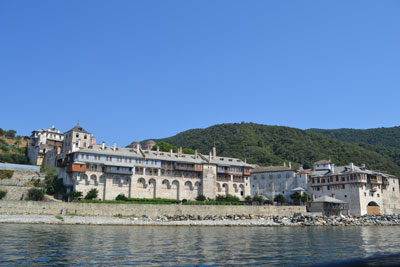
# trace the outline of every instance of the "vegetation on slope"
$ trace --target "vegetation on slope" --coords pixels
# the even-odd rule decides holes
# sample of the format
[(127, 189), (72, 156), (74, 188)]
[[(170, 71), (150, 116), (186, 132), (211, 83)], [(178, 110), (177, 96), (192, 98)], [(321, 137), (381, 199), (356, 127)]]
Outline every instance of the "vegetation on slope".
[(282, 165), (284, 161), (290, 161), (293, 163), (302, 164), (306, 168), (311, 167), (313, 162), (322, 159), (330, 159), (335, 163), (339, 165), (348, 165), (351, 161), (358, 165), (365, 163), (369, 168), (384, 170), (400, 176), (400, 165), (396, 163), (391, 156), (370, 149), (372, 147), (357, 145), (326, 137), (320, 134), (288, 127), (262, 125), (253, 123), (237, 123), (233, 124), (220, 124), (204, 129), (195, 129), (186, 131), (178, 134), (172, 137), (156, 140), (158, 142), (162, 141), (167, 142), (175, 146), (180, 146), (193, 149), (197, 149), (204, 154), (208, 154), (214, 144), (216, 145), (218, 156), (235, 157), (243, 159), (247, 159), (247, 162), (266, 166), (271, 165)]
[(14, 163), (21, 164), (29, 164), (27, 156), (27, 148), (28, 140), (27, 142), (28, 137), (17, 136), (16, 131), (12, 130), (4, 130), (0, 128), (0, 162)]
[(354, 129), (336, 129), (332, 130), (318, 129), (309, 129), (308, 131), (315, 133), (321, 134), (327, 137), (341, 140), (346, 142), (358, 144), (367, 144), (380, 147), (384, 147), (390, 149), (395, 148), (400, 149), (400, 126), (397, 127), (385, 128), (384, 127), (380, 128), (368, 129), (364, 130)]

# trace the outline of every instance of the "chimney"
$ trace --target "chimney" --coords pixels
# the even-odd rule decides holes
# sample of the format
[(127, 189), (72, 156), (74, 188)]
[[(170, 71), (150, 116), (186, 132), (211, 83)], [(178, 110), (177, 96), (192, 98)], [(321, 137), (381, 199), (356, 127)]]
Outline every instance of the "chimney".
[(113, 150), (116, 151), (116, 142), (114, 142), (113, 145)]
[(312, 193), (312, 201), (314, 202), (316, 198), (314, 193), (313, 195)]
[(173, 155), (173, 151), (174, 150), (170, 149), (170, 154), (171, 158)]
[(284, 162), (284, 167), (286, 167), (286, 162)]
[(291, 162), (289, 162), (289, 169), (293, 168), (292, 167)]
[(354, 163), (351, 162), (350, 165), (350, 170), (353, 171), (354, 169)]
[(140, 144), (137, 144), (136, 147), (136, 149), (138, 152), (140, 148)]
[(182, 157), (182, 147), (179, 147), (178, 150), (178, 158)]
[(210, 162), (212, 158), (212, 152), (210, 150), (209, 157)]
[(332, 198), (336, 198), (336, 195), (334, 194), (332, 194)]
[(332, 163), (331, 166), (331, 172), (334, 173), (335, 169), (335, 164)]
[(195, 151), (194, 158), (197, 159), (198, 157), (198, 150), (196, 149)]
[(212, 149), (212, 157), (215, 158), (217, 156), (216, 152), (216, 148), (215, 145)]
[(159, 154), (160, 150), (159, 152), (159, 146), (157, 146), (156, 153), (158, 156)]
[(300, 164), (299, 170), (301, 171), (305, 170), (303, 168), (303, 166), (304, 165)]
[(105, 142), (103, 140), (102, 145), (102, 150), (106, 149), (105, 148)]

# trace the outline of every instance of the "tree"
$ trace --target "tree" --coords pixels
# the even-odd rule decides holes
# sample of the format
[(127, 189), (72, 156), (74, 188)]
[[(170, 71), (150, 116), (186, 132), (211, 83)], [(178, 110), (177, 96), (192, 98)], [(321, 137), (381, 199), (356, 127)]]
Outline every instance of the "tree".
[(245, 199), (245, 200), (248, 204), (252, 204), (253, 199), (252, 198), (251, 196), (247, 196)]
[(40, 201), (43, 200), (44, 196), (44, 191), (42, 189), (36, 188), (32, 188), (28, 190), (28, 200), (36, 201)]
[(183, 154), (195, 154), (195, 151), (192, 149), (189, 148), (185, 148), (182, 150)]
[(98, 190), (94, 188), (90, 190), (85, 197), (86, 200), (91, 200), (97, 198), (98, 194)]
[(263, 204), (265, 201), (263, 197), (259, 195), (255, 195), (252, 199), (253, 202), (257, 202), (259, 204)]
[(14, 138), (16, 133), (16, 131), (14, 130), (7, 130), (5, 135), (10, 138)]
[(302, 193), (304, 194), (301, 196), (301, 201), (304, 203), (309, 202), (310, 198), (306, 193)]
[(286, 199), (282, 194), (278, 194), (280, 195), (275, 196), (274, 201), (280, 204), (286, 203)]
[(158, 146), (159, 148), (159, 150), (165, 152), (170, 152), (171, 148), (175, 154), (176, 153), (178, 152), (178, 148), (177, 147), (170, 144), (166, 142), (162, 142), (164, 141), (160, 142), (156, 143), (157, 144), (153, 146), (152, 150), (156, 151)]
[(41, 173), (45, 173), (45, 182), (44, 180), (45, 186), (46, 194), (53, 195), (57, 194), (57, 193), (61, 194), (65, 194), (65, 188), (61, 179), (58, 179), (56, 171), (56, 168), (54, 167), (43, 166), (41, 169)]

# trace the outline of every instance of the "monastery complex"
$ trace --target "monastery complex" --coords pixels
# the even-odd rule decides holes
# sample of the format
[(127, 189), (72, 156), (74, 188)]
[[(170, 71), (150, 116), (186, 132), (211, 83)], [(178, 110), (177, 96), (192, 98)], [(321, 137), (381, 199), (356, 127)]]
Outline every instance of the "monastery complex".
[(138, 142), (128, 147), (107, 146), (103, 143), (97, 145), (95, 137), (78, 125), (63, 134), (54, 128), (36, 130), (31, 133), (28, 156), (32, 164), (57, 167), (58, 178), (62, 180), (68, 191), (76, 191), (86, 195), (93, 187), (99, 191), (98, 198), (102, 200), (113, 200), (119, 195), (134, 198), (159, 198), (195, 200), (200, 195), (213, 199), (219, 195), (233, 195), (244, 201), (247, 196), (261, 196), (272, 201), (280, 194), (291, 203), (291, 196), (296, 193), (301, 195), (308, 194), (311, 198), (311, 202), (307, 204), (310, 211), (317, 209), (331, 215), (346, 214), (356, 215), (375, 214), (389, 214), (400, 213), (400, 194), (398, 178), (381, 171), (369, 170), (364, 166), (359, 167), (350, 162), (348, 166), (336, 166), (328, 160), (315, 161), (313, 168), (308, 170), (293, 170), (291, 165), (263, 167), (249, 164), (241, 159), (217, 156), (217, 152), (214, 146), (206, 156), (196, 150), (194, 154), (184, 154), (181, 147), (177, 153), (160, 151), (153, 141), (149, 141), (142, 147)]

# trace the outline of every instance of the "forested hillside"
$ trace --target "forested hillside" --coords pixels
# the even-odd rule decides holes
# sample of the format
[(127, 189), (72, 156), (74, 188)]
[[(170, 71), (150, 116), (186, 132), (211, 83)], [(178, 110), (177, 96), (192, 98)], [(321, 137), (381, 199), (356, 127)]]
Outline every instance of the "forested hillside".
[(378, 128), (362, 130), (356, 129), (336, 129), (332, 130), (318, 129), (312, 129), (306, 130), (311, 132), (321, 134), (327, 137), (338, 139), (347, 142), (359, 144), (362, 143), (371, 145), (384, 147), (390, 149), (395, 148), (400, 149), (400, 127), (393, 127), (389, 128)]
[(376, 147), (368, 144), (358, 145), (327, 137), (321, 134), (288, 127), (262, 125), (253, 123), (237, 123), (233, 124), (223, 124), (217, 125), (204, 129), (195, 129), (186, 131), (169, 138), (159, 139), (154, 141), (164, 141), (176, 146), (181, 146), (187, 148), (197, 149), (202, 153), (207, 154), (215, 143), (218, 155), (236, 157), (244, 159), (246, 158), (249, 163), (253, 163), (261, 165), (274, 165), (283, 164), (284, 161), (290, 161), (298, 164), (302, 164), (306, 167), (311, 167), (312, 163), (321, 159), (330, 159), (335, 163), (340, 165), (349, 164), (351, 161), (359, 165), (365, 163), (369, 168), (385, 170), (400, 176), (400, 165), (396, 162), (388, 149), (381, 147)]

